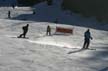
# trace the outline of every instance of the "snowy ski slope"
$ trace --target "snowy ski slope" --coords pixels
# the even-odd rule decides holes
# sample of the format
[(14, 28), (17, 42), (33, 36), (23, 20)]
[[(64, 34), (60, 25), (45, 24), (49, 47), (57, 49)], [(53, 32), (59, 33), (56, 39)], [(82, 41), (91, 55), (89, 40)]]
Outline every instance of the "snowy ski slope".
[[(6, 19), (7, 14), (2, 14), (4, 13), (11, 9), (12, 11), (13, 9), (9, 7), (1, 7), (0, 10), (0, 36), (0, 71), (108, 71), (108, 27), (107, 23), (101, 23), (97, 22), (94, 18), (85, 18), (80, 15), (74, 14), (74, 12), (71, 16), (67, 11), (63, 12), (64, 11), (60, 10), (59, 2), (61, 3), (62, 0), (54, 0), (54, 5), (49, 7), (50, 6), (47, 6), (45, 2), (35, 6), (37, 13), (36, 15), (31, 15), (32, 12), (24, 11), (19, 11), (21, 12), (16, 11), (12, 16), (16, 18), (17, 20), (12, 20)], [(56, 32), (55, 31), (56, 26), (59, 26), (69, 28), (74, 28), (74, 33), (72, 36), (71, 34), (67, 35), (61, 35), (45, 36), (46, 32), (46, 29), (47, 25), (50, 25), (52, 29), (52, 34)], [(89, 26), (91, 33), (93, 37), (93, 40), (91, 41), (90, 48), (97, 49), (95, 50), (86, 50), (80, 51), (80, 48), (82, 48), (84, 36), (83, 38), (84, 31), (85, 32)], [(20, 39), (14, 37), (18, 36), (21, 32), (22, 33), (21, 27), (27, 24), (30, 24), (29, 31), (27, 35), (28, 38), (29, 36), (29, 39)], [(27, 19), (27, 21), (22, 21), (17, 19), (21, 19), (23, 18), (18, 15), (23, 14), (31, 14), (29, 15), (30, 16), (22, 15), (24, 16), (22, 17)], [(59, 18), (59, 23), (57, 24), (52, 22), (57, 18), (55, 17)], [(72, 24), (70, 25), (65, 25), (67, 24)], [(71, 54), (67, 54), (70, 52), (71, 52)], [(25, 9), (23, 6), (23, 10)]]

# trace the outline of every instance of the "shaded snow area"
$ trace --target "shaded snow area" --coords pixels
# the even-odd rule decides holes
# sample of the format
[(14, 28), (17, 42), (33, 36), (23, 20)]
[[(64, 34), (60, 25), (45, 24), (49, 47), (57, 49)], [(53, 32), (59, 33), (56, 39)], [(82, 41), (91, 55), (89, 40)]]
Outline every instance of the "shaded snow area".
[[(53, 5), (49, 6), (44, 2), (34, 6), (34, 8), (26, 7), (17, 7), (14, 9), (10, 7), (0, 7), (0, 56), (0, 71), (108, 71), (108, 24), (104, 22), (105, 23), (100, 23), (96, 21), (93, 17), (86, 18), (81, 15), (69, 12), (70, 11), (62, 11), (60, 5), (62, 1), (63, 0), (53, 0)], [(81, 50), (84, 40), (84, 32), (90, 27), (90, 31), (93, 38), (93, 40), (91, 40), (90, 49), (88, 50)], [(73, 28), (73, 34), (55, 34), (56, 26), (68, 28)], [(28, 39), (15, 38), (22, 33), (22, 26), (27, 25), (25, 24), (29, 24), (29, 30), (27, 34)], [(51, 27), (52, 36), (46, 36), (46, 29), (47, 25), (50, 25)], [(11, 12), (11, 17), (12, 18), (8, 19), (8, 14), (7, 16), (9, 9)], [(35, 15), (31, 14), (33, 9), (35, 9), (36, 13)], [(54, 23), (54, 22), (57, 18), (58, 20), (58, 24)], [(22, 20), (27, 20), (25, 21), (20, 21)]]

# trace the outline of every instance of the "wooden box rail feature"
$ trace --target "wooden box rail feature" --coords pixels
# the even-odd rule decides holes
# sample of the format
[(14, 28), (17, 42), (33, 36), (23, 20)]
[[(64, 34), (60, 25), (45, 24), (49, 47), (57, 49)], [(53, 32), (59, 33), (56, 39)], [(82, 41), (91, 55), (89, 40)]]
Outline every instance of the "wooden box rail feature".
[(67, 33), (73, 34), (73, 28), (68, 28), (60, 27), (56, 27), (56, 32)]

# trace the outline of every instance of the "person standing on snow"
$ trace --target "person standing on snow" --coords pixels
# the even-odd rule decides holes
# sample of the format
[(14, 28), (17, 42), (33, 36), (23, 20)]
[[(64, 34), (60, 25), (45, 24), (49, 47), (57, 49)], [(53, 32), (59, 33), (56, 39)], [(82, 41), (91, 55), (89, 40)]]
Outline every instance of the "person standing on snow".
[(27, 25), (22, 27), (23, 33), (18, 36), (18, 38), (25, 38), (28, 31), (29, 24), (27, 24)]
[(12, 18), (11, 17), (10, 14), (11, 16), (11, 11), (8, 11), (8, 18)]
[(51, 35), (51, 29), (49, 25), (47, 26), (46, 35), (52, 36)]
[(84, 34), (84, 42), (83, 47), (84, 49), (88, 49), (90, 42), (90, 38), (92, 41), (93, 37), (92, 39), (91, 34), (89, 28)]

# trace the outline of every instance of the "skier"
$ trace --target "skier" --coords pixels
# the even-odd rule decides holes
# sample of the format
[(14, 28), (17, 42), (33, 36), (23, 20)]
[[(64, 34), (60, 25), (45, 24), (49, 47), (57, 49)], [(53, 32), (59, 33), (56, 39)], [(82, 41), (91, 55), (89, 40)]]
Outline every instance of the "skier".
[(91, 34), (89, 28), (84, 34), (84, 42), (83, 47), (84, 49), (88, 49), (90, 42), (90, 38), (92, 41), (93, 37), (92, 39)]
[(33, 9), (33, 15), (36, 14), (35, 9)]
[(22, 27), (23, 33), (18, 36), (18, 38), (25, 38), (26, 35), (28, 31), (29, 24), (27, 24), (27, 25)]
[(9, 11), (8, 12), (8, 18), (11, 18), (10, 14), (12, 13)]
[(51, 29), (49, 25), (47, 27), (46, 35), (52, 36), (51, 35)]

